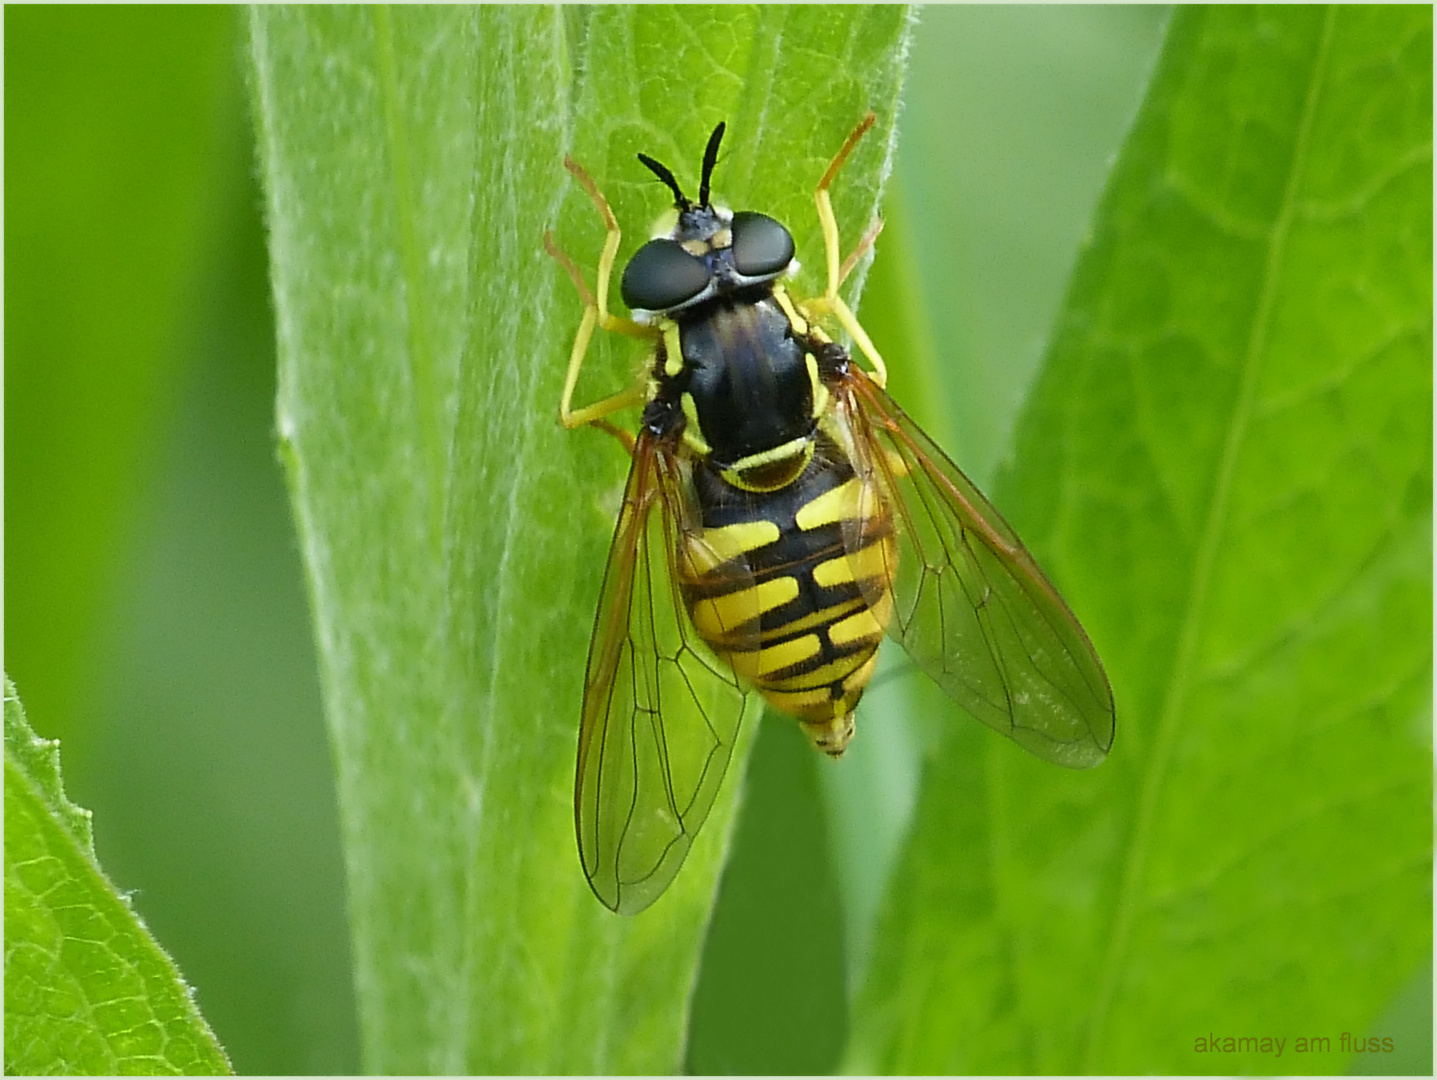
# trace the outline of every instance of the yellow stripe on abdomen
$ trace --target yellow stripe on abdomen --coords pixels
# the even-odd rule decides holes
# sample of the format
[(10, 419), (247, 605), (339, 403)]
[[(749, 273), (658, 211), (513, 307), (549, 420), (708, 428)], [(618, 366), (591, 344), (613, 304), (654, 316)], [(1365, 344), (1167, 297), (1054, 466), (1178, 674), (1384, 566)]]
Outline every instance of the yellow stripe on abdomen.
[(843, 554), (818, 564), (813, 570), (813, 579), (816, 584), (827, 588), (850, 583), (878, 579), (891, 582), (896, 561), (896, 545), (892, 536), (888, 534), (855, 552)]
[(723, 658), (741, 676), (761, 687), (768, 684), (773, 673), (777, 672), (812, 659), (820, 654), (823, 647), (821, 639), (815, 634), (807, 634), (802, 636), (750, 651), (731, 652), (723, 654)]
[(696, 600), (689, 605), (690, 616), (700, 636), (717, 648), (741, 628), (759, 618), (765, 613), (797, 598), (799, 591), (798, 582), (789, 576), (771, 579), (754, 586), (714, 597)]
[(777, 541), (781, 534), (778, 526), (771, 521), (760, 519), (705, 530), (685, 537), (689, 568), (696, 574), (702, 576), (726, 562), (760, 549)]

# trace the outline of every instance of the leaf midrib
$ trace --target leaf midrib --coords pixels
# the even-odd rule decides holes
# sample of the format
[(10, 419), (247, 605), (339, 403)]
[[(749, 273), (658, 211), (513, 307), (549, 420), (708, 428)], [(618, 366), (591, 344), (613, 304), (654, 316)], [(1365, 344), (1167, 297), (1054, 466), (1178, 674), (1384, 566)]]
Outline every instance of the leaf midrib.
[(1322, 88), (1336, 11), (1329, 5), (1295, 143), (1293, 164), (1271, 234), (1259, 302), (1244, 355), (1242, 386), (1229, 424), (1202, 533), (1188, 595), (1173, 668), (1159, 718), (1156, 740), (1142, 777), (1132, 844), (1128, 848), (1108, 946), (1090, 1019), (1082, 1071), (1090, 1073), (1098, 1070), (1097, 1059), (1120, 968), (1125, 960), (1152, 838), (1153, 824), (1178, 729), (1178, 719), (1186, 709), (1198, 641), (1205, 619), (1211, 580), (1227, 518), (1231, 484), (1252, 413), (1262, 354), (1267, 344), (1275, 293), (1285, 252), (1285, 243), (1298, 208), (1297, 189), (1306, 165), (1316, 105)]

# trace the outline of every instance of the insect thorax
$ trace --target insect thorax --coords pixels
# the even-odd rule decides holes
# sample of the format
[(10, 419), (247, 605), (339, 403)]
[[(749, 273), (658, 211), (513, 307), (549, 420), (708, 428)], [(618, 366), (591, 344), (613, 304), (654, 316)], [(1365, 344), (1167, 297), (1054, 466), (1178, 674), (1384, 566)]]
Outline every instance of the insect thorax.
[(652, 369), (650, 418), (671, 434), (681, 435), (687, 450), (713, 467), (737, 487), (749, 490), (773, 490), (795, 480), (810, 457), (818, 422), (830, 399), (823, 377), (832, 375), (835, 361), (847, 360), (841, 349), (793, 325), (790, 304), (780, 302), (770, 284), (721, 296), (666, 320)]

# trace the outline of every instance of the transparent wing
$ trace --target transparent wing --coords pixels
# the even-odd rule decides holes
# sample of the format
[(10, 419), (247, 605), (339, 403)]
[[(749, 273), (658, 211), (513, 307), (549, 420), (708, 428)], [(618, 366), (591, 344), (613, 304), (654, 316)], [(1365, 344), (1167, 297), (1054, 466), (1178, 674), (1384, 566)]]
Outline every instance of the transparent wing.
[[(897, 565), (894, 569), (894, 614), (887, 630), (925, 672), (970, 713), (1041, 758), (1072, 768), (1091, 767), (1104, 759), (1113, 741), (1115, 719), (1113, 695), (1100, 661), (1079, 623), (1006, 522), (941, 449), (878, 387), (862, 373), (854, 373), (837, 389), (835, 417), (841, 433), (847, 430), (856, 470), (882, 492), (898, 533)], [(853, 522), (849, 547), (856, 551), (887, 523), (875, 520)]]
[(588, 660), (575, 785), (575, 818), (581, 861), (593, 891), (606, 906), (622, 914), (634, 914), (658, 899), (677, 873), (710, 810), (731, 757), (743, 712), (743, 693), (734, 674), (698, 644), (676, 587), (680, 537), (691, 528), (686, 482), (675, 456), (645, 432), (638, 440), (608, 562)]

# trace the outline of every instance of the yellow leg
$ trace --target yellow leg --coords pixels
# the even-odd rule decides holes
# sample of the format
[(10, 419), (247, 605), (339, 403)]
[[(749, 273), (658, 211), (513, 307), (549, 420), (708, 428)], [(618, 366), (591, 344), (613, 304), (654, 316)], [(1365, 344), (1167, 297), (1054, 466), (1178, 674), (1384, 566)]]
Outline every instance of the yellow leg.
[(572, 349), (560, 402), (560, 420), (565, 427), (570, 429), (587, 424), (595, 424), (613, 432), (612, 426), (598, 423), (604, 417), (621, 408), (643, 403), (646, 393), (642, 382), (619, 393), (579, 409), (572, 409), (572, 398), (595, 327), (652, 342), (657, 338), (657, 330), (609, 313), (607, 303), (609, 285), (621, 237), (619, 225), (607, 203), (586, 171), (567, 156), (564, 164), (593, 200), (605, 225), (606, 237), (598, 268), (597, 281), (597, 296), (590, 292), (578, 267), (557, 245), (551, 233), (546, 231), (543, 239), (545, 250), (565, 269), (584, 303), (584, 311)]
[(876, 217), (860, 239), (858, 244), (850, 255), (844, 260), (839, 273), (839, 287), (845, 282), (861, 259), (872, 247), (877, 238), (883, 230), (885, 224), (881, 218)]
[(832, 313), (874, 368), (873, 381), (882, 388), (886, 382), (886, 365), (859, 322), (839, 295), (840, 287), (858, 261), (873, 243), (882, 227), (879, 221), (870, 227), (848, 259), (840, 260), (841, 247), (838, 228), (829, 193), (829, 189), (836, 175), (860, 139), (874, 124), (876, 117), (871, 111), (852, 132), (828, 167), (815, 192), (815, 201), (824, 238), (827, 272), (827, 287), (822, 297), (805, 305), (816, 315)]

